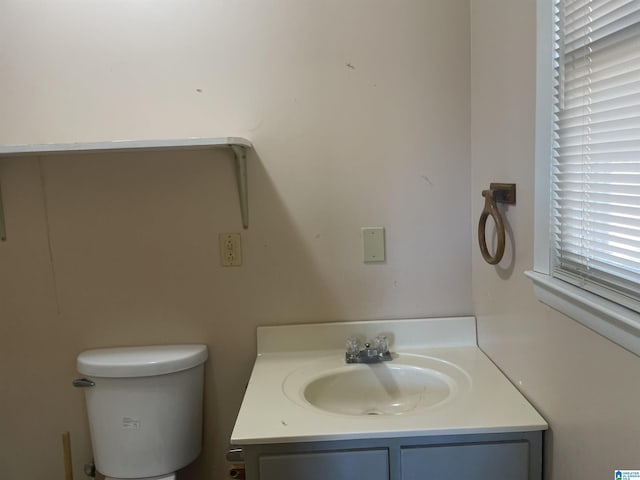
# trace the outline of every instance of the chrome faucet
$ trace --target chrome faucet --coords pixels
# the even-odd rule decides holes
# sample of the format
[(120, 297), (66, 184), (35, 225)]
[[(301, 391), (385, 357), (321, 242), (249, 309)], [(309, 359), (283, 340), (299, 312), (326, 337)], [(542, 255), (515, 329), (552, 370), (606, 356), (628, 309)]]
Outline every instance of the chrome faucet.
[(363, 347), (358, 338), (352, 337), (346, 340), (346, 350), (345, 357), (346, 363), (364, 363), (369, 364), (393, 360), (389, 351), (389, 343), (386, 336), (380, 335), (375, 338), (372, 342), (366, 342)]

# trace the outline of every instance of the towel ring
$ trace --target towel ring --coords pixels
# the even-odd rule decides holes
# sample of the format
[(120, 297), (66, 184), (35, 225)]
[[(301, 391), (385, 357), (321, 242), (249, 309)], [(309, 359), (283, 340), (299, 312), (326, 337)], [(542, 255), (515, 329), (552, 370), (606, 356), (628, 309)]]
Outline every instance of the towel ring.
[[(481, 253), (485, 261), (493, 266), (501, 261), (504, 254), (506, 237), (505, 232), (504, 223), (496, 203), (515, 204), (515, 184), (491, 183), (489, 190), (483, 190), (482, 195), (485, 199), (484, 209), (481, 214), (478, 227), (478, 237)], [(492, 257), (487, 247), (486, 238), (486, 223), (489, 216), (493, 218), (495, 224), (498, 241), (495, 253)]]

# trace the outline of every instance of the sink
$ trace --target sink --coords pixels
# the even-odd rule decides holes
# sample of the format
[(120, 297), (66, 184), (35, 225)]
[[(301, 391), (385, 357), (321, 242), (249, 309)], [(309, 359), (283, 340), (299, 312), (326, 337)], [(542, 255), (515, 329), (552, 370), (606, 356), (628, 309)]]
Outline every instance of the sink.
[(451, 393), (450, 382), (437, 373), (417, 367), (402, 365), (395, 366), (379, 364), (373, 365), (358, 365), (356, 369), (348, 368), (328, 373), (308, 384), (304, 390), (304, 397), (312, 406), (331, 412), (350, 415), (378, 415), (401, 414), (437, 404), (448, 398)]
[[(255, 470), (260, 453), (278, 454), (279, 459), (292, 452), (317, 452), (338, 448), (331, 441), (358, 448), (373, 439), (379, 439), (364, 450), (394, 448), (392, 469), (398, 466), (400, 439), (416, 439), (411, 445), (430, 443), (432, 439), (457, 435), (487, 435), (546, 430), (546, 423), (476, 344), (475, 318), (471, 317), (449, 317), (445, 318), (386, 320), (267, 326), (257, 328), (257, 355), (231, 438), (231, 444), (250, 447)], [(345, 342), (349, 338), (372, 339), (379, 335), (388, 336), (392, 360), (374, 364), (347, 364)], [(425, 449), (415, 452), (421, 459)], [(317, 456), (319, 464), (324, 456)], [(428, 436), (428, 441), (417, 440)]]
[(405, 415), (435, 407), (451, 400), (463, 389), (467, 389), (470, 384), (468, 376), (460, 369), (453, 364), (430, 357), (415, 355), (395, 355), (392, 361), (373, 364), (344, 364), (344, 359), (324, 359), (300, 368), (287, 377), (283, 384), (283, 390), (289, 399), (300, 405), (329, 413), (352, 416)]

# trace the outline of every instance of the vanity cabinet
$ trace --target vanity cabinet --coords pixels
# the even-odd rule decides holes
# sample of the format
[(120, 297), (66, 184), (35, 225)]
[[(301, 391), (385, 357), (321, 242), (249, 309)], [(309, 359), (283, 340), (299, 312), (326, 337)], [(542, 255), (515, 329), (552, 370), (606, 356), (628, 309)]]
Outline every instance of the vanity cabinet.
[(373, 439), (281, 444), (244, 445), (247, 480), (351, 480), (361, 478), (369, 480), (487, 480), (503, 479), (508, 480), (542, 480), (542, 431), (529, 432)]
[[(453, 318), (347, 322), (264, 327), (258, 328), (258, 354), (231, 438), (231, 444), (244, 448), (246, 480), (542, 480), (542, 438), (549, 425), (477, 346), (474, 317)], [(342, 341), (353, 336), (373, 338), (382, 333), (392, 338), (395, 354), (393, 361), (371, 366), (346, 365)], [(397, 415), (383, 414), (390, 406), (409, 407)], [(444, 398), (431, 404), (428, 397), (435, 392), (444, 392)]]
[(352, 480), (361, 478), (369, 480), (389, 480), (388, 452), (384, 449), (364, 450), (295, 453), (276, 455), (264, 455), (259, 458), (259, 478), (265, 480), (269, 479), (340, 480)]
[(504, 443), (485, 443), (466, 445), (451, 445), (409, 448), (402, 448), (401, 453), (401, 460), (402, 480), (438, 480), (452, 478), (479, 480), (493, 480), (497, 479), (520, 480), (529, 480), (529, 445), (525, 442), (506, 442)]

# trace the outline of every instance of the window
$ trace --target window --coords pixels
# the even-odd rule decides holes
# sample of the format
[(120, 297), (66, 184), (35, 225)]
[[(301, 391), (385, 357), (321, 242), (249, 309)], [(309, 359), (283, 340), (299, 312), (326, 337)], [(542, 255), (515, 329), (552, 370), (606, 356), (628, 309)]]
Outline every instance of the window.
[(536, 151), (536, 253), (533, 272), (526, 272), (534, 281), (538, 298), (640, 356), (640, 0), (538, 0), (538, 82)]

